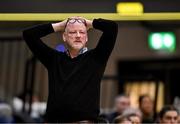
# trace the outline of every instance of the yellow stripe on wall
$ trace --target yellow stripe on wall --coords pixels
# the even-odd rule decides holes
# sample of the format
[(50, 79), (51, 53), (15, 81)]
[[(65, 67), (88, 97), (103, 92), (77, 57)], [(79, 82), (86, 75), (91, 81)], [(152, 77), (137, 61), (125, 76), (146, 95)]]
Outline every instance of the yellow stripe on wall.
[(116, 21), (138, 21), (155, 20), (180, 20), (180, 13), (144, 13), (141, 15), (123, 15), (115, 13), (0, 13), (0, 21), (56, 21), (63, 20), (69, 17), (76, 16), (81, 16), (89, 19), (100, 18), (108, 19)]

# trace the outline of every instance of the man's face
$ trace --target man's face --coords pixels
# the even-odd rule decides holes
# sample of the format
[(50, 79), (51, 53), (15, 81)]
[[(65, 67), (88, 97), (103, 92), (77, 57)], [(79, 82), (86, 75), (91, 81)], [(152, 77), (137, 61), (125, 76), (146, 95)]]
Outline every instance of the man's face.
[(173, 111), (169, 111), (165, 113), (161, 120), (160, 119), (161, 124), (177, 124), (178, 122), (178, 113), (177, 112), (172, 110)]
[(65, 31), (63, 35), (63, 39), (65, 43), (66, 42), (68, 46), (69, 49), (74, 50), (79, 50), (83, 48), (83, 46), (84, 48), (86, 44), (88, 39), (87, 33), (87, 29), (84, 23), (81, 23), (76, 21), (73, 23), (67, 23), (67, 25)]
[(141, 109), (144, 114), (152, 114), (153, 110), (153, 102), (150, 97), (146, 97), (144, 98), (143, 99), (141, 105)]
[(118, 113), (120, 114), (126, 109), (129, 107), (130, 107), (130, 99), (127, 97), (122, 97), (124, 96), (121, 97), (116, 99), (116, 104), (115, 105)]

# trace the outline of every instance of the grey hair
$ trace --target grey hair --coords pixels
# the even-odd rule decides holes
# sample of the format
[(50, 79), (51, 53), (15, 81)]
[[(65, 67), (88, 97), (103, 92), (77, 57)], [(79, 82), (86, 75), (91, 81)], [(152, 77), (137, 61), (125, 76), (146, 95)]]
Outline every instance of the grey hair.
[(142, 120), (142, 112), (139, 110), (141, 109), (135, 108), (130, 107), (128, 108), (127, 109), (123, 111), (122, 115), (127, 117), (128, 116), (132, 115), (136, 115), (140, 117)]
[(125, 94), (119, 94), (121, 95), (117, 95), (115, 98), (115, 101), (121, 98), (126, 97), (124, 98), (129, 98), (129, 95)]

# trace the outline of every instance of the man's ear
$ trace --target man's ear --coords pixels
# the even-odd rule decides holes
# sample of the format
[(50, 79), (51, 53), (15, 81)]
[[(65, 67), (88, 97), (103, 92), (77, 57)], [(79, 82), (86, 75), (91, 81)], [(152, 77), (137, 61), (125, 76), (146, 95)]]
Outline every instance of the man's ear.
[(66, 34), (67, 33), (63, 32), (63, 41), (66, 42)]

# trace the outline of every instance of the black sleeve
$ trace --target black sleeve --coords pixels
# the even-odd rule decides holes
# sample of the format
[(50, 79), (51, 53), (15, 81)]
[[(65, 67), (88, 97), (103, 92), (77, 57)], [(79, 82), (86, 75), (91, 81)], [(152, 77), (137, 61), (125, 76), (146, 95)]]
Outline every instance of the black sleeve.
[(101, 61), (107, 61), (114, 47), (118, 31), (118, 27), (117, 23), (114, 22), (114, 21), (102, 19), (94, 19), (93, 22), (93, 27), (96, 29), (98, 29), (102, 31), (103, 33), (95, 49), (95, 53), (98, 60), (99, 59)]
[(45, 44), (43, 42), (40, 38), (54, 32), (54, 30), (51, 24), (49, 23), (47, 24), (45, 24), (37, 25), (33, 27), (27, 29), (23, 31), (23, 37), (26, 42), (28, 46), (35, 56), (36, 57), (47, 67), (49, 64), (49, 60), (51, 60), (55, 52), (55, 50), (53, 50), (53, 49), (49, 47)]

